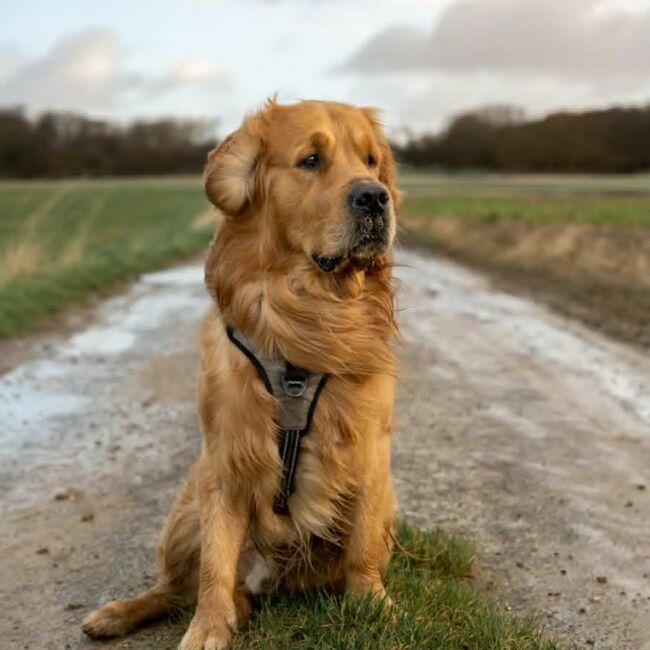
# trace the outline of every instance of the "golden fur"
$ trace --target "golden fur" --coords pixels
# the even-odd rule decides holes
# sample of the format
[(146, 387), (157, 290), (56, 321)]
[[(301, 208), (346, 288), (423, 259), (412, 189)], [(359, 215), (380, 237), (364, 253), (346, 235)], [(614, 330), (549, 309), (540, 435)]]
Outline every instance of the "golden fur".
[[(215, 304), (201, 331), (202, 365), (199, 384), (199, 408), (203, 433), (202, 451), (165, 525), (158, 551), (159, 584), (135, 599), (111, 602), (85, 619), (84, 630), (92, 636), (121, 635), (181, 604), (197, 601), (196, 613), (180, 646), (182, 650), (226, 648), (237, 623), (250, 613), (247, 593), (255, 575), (267, 586), (294, 589), (323, 584), (357, 593), (386, 596), (381, 577), (389, 559), (396, 504), (390, 478), (390, 433), (392, 428), (395, 361), (391, 346), (395, 333), (390, 255), (399, 198), (392, 155), (373, 111), (341, 104), (309, 101), (287, 106), (269, 102), (209, 155), (204, 178), (207, 196), (223, 213), (206, 262), (206, 284)], [(275, 426), (277, 403), (267, 392), (251, 363), (226, 337), (225, 324), (238, 328), (269, 355), (278, 355), (301, 367), (331, 375), (319, 401), (309, 435), (303, 439), (289, 516), (277, 516), (271, 508), (282, 476)], [(367, 181), (381, 182), (390, 194), (384, 243), (355, 248), (354, 222), (345, 199), (352, 184)], [(335, 270), (327, 273), (314, 262), (315, 253), (333, 256), (343, 252)], [(300, 167), (300, 161), (316, 149), (323, 166), (314, 172)]]

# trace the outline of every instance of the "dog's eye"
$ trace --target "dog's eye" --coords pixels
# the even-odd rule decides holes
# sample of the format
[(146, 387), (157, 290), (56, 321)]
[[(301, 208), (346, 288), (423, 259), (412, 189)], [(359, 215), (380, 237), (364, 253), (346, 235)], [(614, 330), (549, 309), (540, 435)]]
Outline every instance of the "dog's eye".
[(375, 157), (371, 154), (369, 154), (367, 158), (367, 163), (369, 167), (373, 167), (377, 165), (377, 161)]
[(304, 158), (298, 163), (298, 167), (305, 169), (312, 170), (318, 169), (322, 163), (322, 159), (318, 153), (312, 153)]

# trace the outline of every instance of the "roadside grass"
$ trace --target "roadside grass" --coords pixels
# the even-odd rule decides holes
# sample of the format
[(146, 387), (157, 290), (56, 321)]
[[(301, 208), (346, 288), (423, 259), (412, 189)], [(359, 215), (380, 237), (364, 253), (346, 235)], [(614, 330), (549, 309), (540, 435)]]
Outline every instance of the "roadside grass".
[(406, 194), (402, 213), (409, 219), (441, 216), (489, 223), (520, 221), (535, 223), (572, 223), (650, 226), (650, 176), (545, 176), (445, 175), (439, 174), (412, 173), (401, 176), (400, 184)]
[(209, 206), (202, 193), (199, 179), (170, 178), (162, 180), (157, 179), (27, 182), (0, 183), (0, 338), (21, 336), (69, 304), (81, 301), (91, 293), (105, 291), (121, 282), (131, 280), (140, 274), (202, 249), (209, 241), (213, 228), (211, 219), (202, 217)]
[[(471, 542), (440, 530), (423, 531), (402, 522), (397, 535), (402, 548), (396, 547), (386, 577), (386, 587), (396, 605), (388, 610), (375, 601), (313, 591), (302, 594), (285, 594), (261, 598), (251, 620), (238, 631), (233, 641), (232, 650), (404, 650), (408, 649), (467, 650), (559, 650), (564, 646), (542, 637), (541, 630), (534, 618), (519, 619), (503, 610), (487, 595), (479, 591), (468, 581), (474, 561), (474, 548)], [(156, 650), (170, 650), (176, 646), (190, 620), (188, 615), (173, 625), (169, 642), (155, 646)]]
[(535, 223), (572, 223), (650, 226), (650, 193), (646, 196), (590, 196), (586, 195), (574, 196), (533, 195), (529, 196), (473, 196), (469, 195), (459, 196), (441, 194), (434, 196), (414, 196), (405, 200), (403, 211), (409, 217), (445, 216), (454, 218), (492, 223), (511, 221), (521, 221)]
[(478, 171), (459, 171), (451, 173), (445, 173), (432, 169), (400, 168), (400, 185), (412, 195), (417, 194), (445, 193), (459, 195), (477, 194), (482, 195), (567, 195), (638, 194), (647, 196), (650, 192), (650, 173), (630, 174), (601, 174), (597, 175), (575, 174), (490, 173)]
[(512, 221), (522, 221), (534, 223), (572, 223), (650, 226), (650, 193), (646, 196), (578, 196), (473, 196), (452, 196), (444, 195), (407, 198), (404, 203), (404, 213), (410, 217), (427, 216), (443, 216), (489, 223)]

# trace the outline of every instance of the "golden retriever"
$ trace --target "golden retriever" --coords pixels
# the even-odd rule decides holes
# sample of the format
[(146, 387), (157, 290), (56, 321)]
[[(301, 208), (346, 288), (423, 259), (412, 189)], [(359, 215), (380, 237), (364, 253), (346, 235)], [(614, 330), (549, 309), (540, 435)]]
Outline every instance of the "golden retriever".
[[(289, 106), (270, 101), (209, 154), (204, 177), (207, 198), (223, 213), (207, 259), (204, 277), (215, 306), (205, 319), (200, 337), (202, 360), (199, 385), (199, 407), (203, 436), (202, 451), (170, 513), (158, 548), (159, 580), (154, 587), (133, 599), (110, 602), (84, 619), (83, 630), (92, 637), (121, 635), (177, 607), (196, 602), (195, 614), (179, 647), (183, 650), (227, 648), (237, 624), (250, 613), (249, 593), (273, 588), (300, 589), (319, 585), (387, 598), (381, 577), (390, 557), (396, 502), (390, 476), (390, 435), (392, 427), (395, 366), (393, 343), (396, 333), (390, 259), (400, 195), (395, 186), (395, 162), (374, 110), (337, 103), (307, 100)], [(329, 377), (317, 403), (309, 433), (302, 440), (287, 514), (277, 514), (273, 507), (284, 467), (278, 451), (277, 400), (269, 393), (254, 365), (228, 337), (227, 326), (242, 332), (266, 355)]]

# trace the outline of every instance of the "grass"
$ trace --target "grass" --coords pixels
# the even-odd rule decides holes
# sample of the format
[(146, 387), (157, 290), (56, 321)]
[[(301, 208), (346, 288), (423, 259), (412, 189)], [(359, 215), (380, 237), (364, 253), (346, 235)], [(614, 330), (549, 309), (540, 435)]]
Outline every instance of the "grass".
[(580, 223), (595, 224), (640, 225), (650, 226), (650, 197), (582, 196), (579, 200), (570, 196), (446, 196), (442, 195), (433, 197), (413, 197), (405, 201), (404, 210), (407, 216), (443, 216), (494, 223), (508, 221), (523, 221), (537, 223)]
[(72, 303), (81, 301), (91, 293), (105, 291), (120, 282), (131, 280), (143, 272), (156, 268), (201, 249), (207, 244), (213, 228), (210, 220), (204, 217), (208, 207), (198, 179), (176, 178), (162, 181), (157, 179), (42, 182), (13, 182), (0, 184), (0, 338), (19, 336), (31, 330), (46, 318)]
[(650, 176), (614, 177), (538, 177), (534, 176), (502, 177), (487, 175), (463, 176), (457, 177), (432, 174), (405, 174), (400, 182), (406, 194), (403, 211), (407, 218), (421, 218), (441, 216), (490, 223), (509, 221), (522, 221), (536, 223), (576, 223), (650, 226)]
[(443, 173), (434, 170), (403, 168), (400, 175), (400, 184), (412, 192), (418, 190), (425, 193), (440, 189), (454, 193), (461, 191), (465, 194), (475, 192), (482, 194), (487, 192), (537, 194), (616, 194), (627, 193), (650, 194), (650, 173), (618, 175), (550, 174), (499, 174), (476, 171), (468, 172)]
[[(386, 587), (396, 604), (391, 610), (385, 610), (377, 602), (314, 591), (298, 595), (279, 595), (263, 598), (250, 622), (237, 632), (232, 645), (233, 650), (268, 650), (272, 648), (298, 650), (403, 650), (410, 649), (463, 650), (560, 650), (561, 646), (554, 641), (545, 639), (534, 619), (519, 619), (499, 608), (490, 598), (473, 587), (467, 579), (471, 572), (474, 559), (474, 546), (466, 539), (450, 535), (438, 529), (426, 532), (401, 523), (398, 535), (400, 544), (406, 552), (396, 547), (386, 578)], [(157, 650), (170, 650), (175, 647), (189, 621), (189, 616), (174, 625), (169, 643), (156, 646)]]

